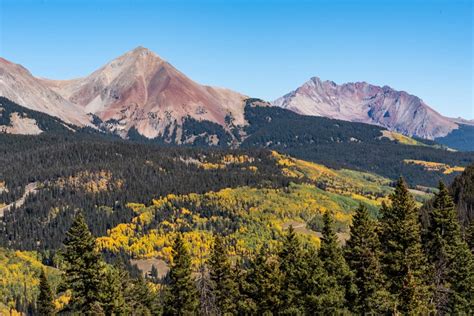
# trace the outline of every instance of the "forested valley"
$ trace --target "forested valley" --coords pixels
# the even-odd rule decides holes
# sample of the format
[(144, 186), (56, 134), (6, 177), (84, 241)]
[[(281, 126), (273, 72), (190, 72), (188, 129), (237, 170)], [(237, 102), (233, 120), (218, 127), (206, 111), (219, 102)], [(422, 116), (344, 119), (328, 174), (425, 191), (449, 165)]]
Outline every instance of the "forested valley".
[[(51, 315), (87, 314), (102, 315), (255, 315), (291, 314), (295, 315), (358, 314), (470, 314), (473, 310), (474, 277), (473, 250), (474, 168), (471, 153), (450, 152), (426, 141), (404, 138), (397, 142), (382, 137), (382, 129), (374, 126), (289, 114), (286, 110), (254, 106), (250, 99), (245, 112), (250, 123), (237, 149), (226, 145), (210, 147), (204, 142), (180, 146), (160, 140), (145, 140), (139, 136), (126, 140), (96, 130), (86, 129), (73, 132), (47, 116), (38, 118), (49, 132), (34, 136), (0, 134), (0, 314)], [(231, 137), (216, 127), (188, 121), (190, 135), (212, 129), (222, 137)]]
[(404, 181), (400, 178), (388, 202), (381, 206), (379, 219), (373, 219), (366, 207), (361, 205), (354, 210), (349, 239), (341, 247), (334, 224), (334, 213), (324, 212), (321, 242), (319, 246), (301, 238), (291, 225), (271, 242), (266, 241), (256, 250), (244, 253), (236, 252), (235, 240), (214, 232), (209, 254), (194, 267), (189, 244), (183, 237), (183, 232), (178, 232), (172, 242), (170, 271), (160, 278), (155, 267), (145, 277), (133, 275), (126, 269), (126, 265), (118, 258), (108, 263), (99, 250), (81, 212), (76, 215), (55, 260), (50, 263), (58, 272), (47, 266), (40, 269), (39, 293), (36, 301), (18, 305), (14, 308), (41, 315), (66, 314), (72, 313), (102, 315), (127, 314), (143, 315), (300, 314), (427, 314), (435, 313), (468, 315), (472, 312), (473, 304), (474, 270), (472, 226), (464, 231), (459, 223), (453, 200), (446, 186), (441, 183), (433, 199), (429, 215), (429, 228), (421, 225), (416, 204)]

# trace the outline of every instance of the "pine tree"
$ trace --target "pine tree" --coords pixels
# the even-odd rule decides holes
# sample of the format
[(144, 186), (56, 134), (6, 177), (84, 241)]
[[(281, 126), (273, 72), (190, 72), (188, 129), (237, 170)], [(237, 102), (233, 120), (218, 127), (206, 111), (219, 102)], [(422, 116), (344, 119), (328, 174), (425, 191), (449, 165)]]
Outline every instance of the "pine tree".
[(434, 263), (433, 275), (435, 290), (434, 300), (439, 313), (468, 313), (474, 306), (472, 303), (474, 290), (474, 264), (472, 255), (467, 244), (463, 239), (453, 200), (444, 184), (440, 182), (439, 187), (439, 191), (436, 195), (433, 202), (433, 208), (430, 214), (430, 226), (427, 235), (427, 249), (430, 262)]
[(150, 273), (150, 277), (152, 281), (152, 282), (157, 283), (158, 283), (159, 279), (158, 281), (158, 270), (155, 265), (152, 265), (152, 267)]
[(389, 293), (385, 290), (382, 267), (380, 261), (380, 244), (376, 229), (376, 222), (370, 218), (367, 208), (361, 204), (356, 210), (353, 216), (350, 232), (350, 239), (346, 242), (345, 256), (348, 264), (354, 275), (354, 283), (357, 288), (357, 293), (350, 304), (351, 309), (354, 313), (361, 314), (379, 314), (388, 312), (390, 308)]
[(238, 296), (238, 287), (232, 274), (232, 268), (231, 263), (228, 258), (228, 254), (224, 243), (224, 239), (220, 236), (216, 235), (208, 264), (209, 266), (210, 279), (212, 283), (212, 290), (215, 301), (217, 305), (218, 315), (229, 314), (235, 314), (237, 306), (236, 304), (236, 300)]
[(414, 201), (408, 190), (406, 183), (400, 178), (395, 187), (395, 191), (390, 197), (391, 205), (389, 206), (384, 203), (381, 209), (381, 218), (380, 220), (381, 230), (379, 239), (381, 243), (383, 255), (382, 258), (384, 273), (388, 281), (388, 290), (393, 295), (396, 309), (402, 313), (411, 314), (418, 313), (425, 314), (429, 313), (432, 309), (430, 302), (431, 297), (426, 278), (429, 268), (426, 258), (422, 249), (420, 227), (418, 212)]
[(243, 296), (239, 314), (254, 314), (261, 315), (278, 314), (281, 309), (281, 292), (280, 294), (282, 276), (279, 270), (279, 266), (277, 261), (269, 255), (268, 250), (266, 246), (262, 246), (255, 257), (251, 258), (249, 262), (246, 271), (245, 278), (242, 283), (242, 291)]
[(284, 303), (283, 309), (285, 313), (294, 314), (299, 312), (303, 307), (301, 287), (301, 278), (304, 267), (303, 266), (303, 256), (302, 247), (298, 238), (292, 226), (290, 225), (283, 241), (283, 245), (281, 250), (279, 253), (279, 264), (282, 275), (281, 299)]
[(303, 255), (303, 267), (300, 277), (302, 281), (300, 290), (303, 295), (304, 307), (304, 314), (309, 315), (334, 315), (343, 314), (346, 310), (344, 304), (345, 300), (344, 293), (339, 285), (335, 276), (329, 276), (323, 265), (323, 264), (315, 247), (307, 244), (307, 248)]
[(352, 274), (343, 255), (342, 249), (338, 243), (338, 238), (334, 230), (334, 221), (332, 213), (328, 211), (324, 213), (323, 218), (324, 225), (323, 228), (321, 242), (320, 257), (327, 272), (329, 277), (334, 277), (338, 282), (338, 289), (343, 291), (346, 302), (354, 295), (356, 290), (352, 280)]
[(101, 296), (102, 259), (96, 249), (95, 240), (88, 227), (82, 214), (80, 212), (75, 218), (71, 227), (66, 236), (64, 253), (63, 255), (65, 266), (64, 282), (66, 287), (72, 291), (71, 299), (68, 305), (76, 312), (87, 313), (91, 312), (93, 305), (96, 310)]
[(170, 282), (166, 297), (166, 302), (164, 311), (165, 315), (192, 315), (198, 312), (199, 303), (197, 290), (192, 276), (191, 263), (191, 258), (181, 234), (178, 234), (173, 246), (173, 261), (169, 273)]
[(161, 314), (161, 307), (158, 301), (159, 297), (154, 293), (152, 292), (145, 279), (141, 276), (132, 280), (131, 285), (128, 289), (129, 293), (127, 296), (130, 301), (131, 305), (131, 311), (138, 315), (157, 315)]
[(470, 249), (472, 254), (474, 255), (474, 219), (473, 219), (468, 227), (465, 235), (466, 235), (465, 239)]
[(55, 315), (55, 307), (53, 302), (54, 298), (53, 292), (47, 279), (45, 272), (43, 268), (40, 275), (40, 282), (39, 287), (40, 293), (37, 302), (37, 309), (38, 315), (45, 316)]
[(118, 269), (112, 266), (107, 266), (104, 272), (103, 281), (101, 284), (101, 295), (100, 299), (104, 313), (107, 315), (120, 314), (124, 314), (126, 309), (125, 304), (125, 299), (123, 295), (121, 275)]

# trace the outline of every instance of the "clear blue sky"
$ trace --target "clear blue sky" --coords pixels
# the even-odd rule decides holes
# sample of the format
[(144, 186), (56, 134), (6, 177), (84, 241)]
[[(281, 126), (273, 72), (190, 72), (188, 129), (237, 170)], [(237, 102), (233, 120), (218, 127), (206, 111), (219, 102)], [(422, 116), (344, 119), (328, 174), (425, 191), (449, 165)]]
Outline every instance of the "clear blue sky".
[(473, 5), (471, 0), (421, 0), (335, 1), (261, 0), (183, 1), (103, 0), (99, 1), (57, 0), (0, 0), (0, 55), (30, 69), (35, 76), (64, 79), (87, 75), (106, 62), (139, 45), (150, 48), (197, 82), (231, 88), (251, 96), (272, 100), (292, 90), (313, 76), (338, 82), (361, 81), (390, 86), (416, 95), (445, 115), (474, 119), (473, 82)]

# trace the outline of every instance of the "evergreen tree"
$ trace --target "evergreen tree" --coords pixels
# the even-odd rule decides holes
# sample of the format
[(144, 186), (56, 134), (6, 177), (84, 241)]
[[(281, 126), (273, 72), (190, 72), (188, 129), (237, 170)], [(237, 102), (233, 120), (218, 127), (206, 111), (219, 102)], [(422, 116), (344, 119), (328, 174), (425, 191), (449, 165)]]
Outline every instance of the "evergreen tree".
[(281, 300), (284, 302), (283, 308), (283, 312), (287, 313), (296, 314), (302, 307), (303, 309), (301, 278), (304, 267), (303, 266), (303, 256), (302, 247), (298, 238), (292, 226), (290, 225), (283, 241), (283, 245), (281, 250), (279, 253), (279, 264), (282, 275)]
[(55, 307), (53, 302), (54, 298), (53, 292), (47, 279), (44, 269), (41, 271), (40, 278), (39, 289), (40, 291), (37, 302), (37, 311), (39, 315), (44, 316), (49, 316), (55, 314)]
[(69, 305), (73, 311), (84, 313), (88, 313), (92, 311), (92, 307), (97, 308), (97, 303), (100, 303), (101, 291), (102, 263), (102, 259), (96, 248), (95, 240), (88, 227), (82, 214), (80, 212), (75, 218), (71, 227), (66, 236), (64, 254), (63, 254), (65, 266), (64, 281), (66, 288), (70, 289), (72, 293)]
[(232, 268), (231, 263), (228, 258), (228, 254), (225, 246), (223, 237), (216, 235), (215, 238), (214, 245), (211, 252), (209, 262), (209, 267), (210, 279), (212, 283), (212, 290), (215, 301), (217, 305), (218, 315), (228, 314), (235, 314), (237, 306), (236, 304), (236, 300), (238, 296), (238, 287), (232, 274)]
[(170, 282), (166, 298), (166, 302), (164, 312), (167, 315), (192, 315), (198, 312), (199, 303), (197, 290), (192, 276), (191, 263), (191, 258), (181, 234), (178, 234), (173, 246), (173, 261), (169, 273)]
[(328, 274), (328, 276), (336, 278), (338, 282), (338, 288), (343, 292), (346, 301), (355, 295), (356, 290), (352, 280), (352, 274), (345, 260), (342, 249), (339, 245), (337, 236), (334, 229), (334, 221), (332, 213), (328, 211), (324, 213), (323, 218), (324, 225), (322, 233), (320, 255), (321, 260)]
[(473, 256), (465, 242), (463, 241), (457, 243), (453, 250), (454, 258), (449, 274), (450, 284), (451, 284), (448, 303), (449, 312), (456, 315), (460, 315), (464, 314), (468, 315), (474, 313), (474, 261)]
[(124, 314), (126, 309), (125, 304), (125, 300), (123, 294), (121, 277), (120, 273), (117, 268), (111, 266), (107, 266), (104, 272), (103, 281), (101, 285), (101, 295), (100, 299), (104, 313), (107, 315), (120, 314)]
[(269, 255), (266, 246), (262, 246), (256, 256), (250, 259), (245, 274), (245, 278), (242, 282), (242, 291), (243, 297), (240, 303), (240, 309), (239, 314), (255, 314), (259, 315), (278, 314), (281, 309), (280, 293), (282, 276), (279, 270), (279, 266), (277, 261)]
[(353, 216), (350, 232), (350, 239), (347, 241), (345, 254), (347, 262), (354, 275), (354, 283), (357, 289), (357, 293), (350, 303), (351, 310), (355, 313), (360, 314), (379, 314), (389, 311), (389, 296), (384, 287), (383, 273), (380, 261), (380, 244), (377, 233), (375, 221), (370, 218), (367, 208), (361, 204), (356, 210)]
[(430, 262), (434, 263), (433, 276), (435, 290), (434, 295), (434, 299), (438, 312), (443, 313), (468, 313), (474, 306), (472, 303), (474, 290), (474, 264), (472, 255), (467, 244), (463, 239), (453, 200), (444, 184), (440, 182), (439, 187), (439, 191), (436, 195), (433, 202), (433, 208), (430, 214), (430, 225), (427, 235), (427, 250)]
[(145, 279), (141, 275), (140, 277), (133, 279), (131, 285), (128, 289), (128, 298), (130, 301), (132, 314), (139, 315), (157, 315), (161, 314), (161, 309), (158, 301), (159, 297), (154, 293), (150, 289)]
[(381, 243), (383, 255), (382, 258), (384, 273), (388, 281), (388, 290), (394, 297), (396, 310), (408, 314), (428, 314), (433, 309), (430, 303), (431, 297), (429, 287), (427, 286), (426, 277), (429, 270), (426, 258), (422, 249), (420, 227), (418, 212), (413, 198), (410, 194), (406, 184), (401, 177), (395, 186), (395, 191), (390, 197), (391, 205), (389, 206), (384, 203), (381, 209), (381, 218), (380, 220), (381, 230), (379, 239)]
[(150, 273), (150, 277), (152, 281), (152, 282), (157, 283), (158, 283), (158, 270), (155, 265), (152, 265), (152, 267)]
[(304, 311), (306, 315), (332, 315), (343, 314), (347, 311), (344, 305), (344, 292), (339, 285), (335, 276), (329, 276), (323, 265), (323, 264), (315, 247), (307, 244), (307, 248), (303, 255), (303, 267), (300, 277), (302, 281), (300, 290), (303, 295), (304, 305)]
[(466, 232), (466, 236), (465, 238), (468, 245), (470, 249), (472, 254), (474, 255), (474, 219), (472, 219), (470, 224)]

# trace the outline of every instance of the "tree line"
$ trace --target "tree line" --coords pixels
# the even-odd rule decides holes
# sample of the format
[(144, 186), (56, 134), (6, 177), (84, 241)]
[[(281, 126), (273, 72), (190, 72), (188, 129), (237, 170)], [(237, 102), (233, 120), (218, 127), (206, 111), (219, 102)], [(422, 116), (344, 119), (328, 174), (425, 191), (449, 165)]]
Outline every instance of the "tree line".
[(343, 247), (338, 240), (331, 212), (326, 212), (320, 247), (302, 241), (291, 226), (283, 235), (280, 247), (263, 246), (252, 254), (230, 257), (227, 238), (216, 235), (210, 256), (197, 271), (192, 269), (188, 246), (179, 233), (173, 244), (173, 260), (168, 274), (159, 283), (148, 283), (141, 277), (133, 278), (119, 265), (106, 264), (96, 249), (95, 240), (81, 214), (76, 216), (64, 242), (63, 254), (64, 278), (59, 290), (69, 294), (70, 299), (63, 310), (57, 311), (53, 304), (54, 294), (49, 285), (46, 276), (42, 275), (37, 310), (40, 315), (48, 315), (73, 313), (103, 315), (261, 315), (288, 314), (294, 315), (339, 314), (447, 314), (470, 315), (474, 310), (474, 264), (472, 239), (466, 239), (459, 223), (453, 201), (446, 187), (441, 182), (429, 216), (430, 229), (422, 229), (419, 213), (404, 181), (400, 178), (388, 204), (382, 204), (379, 220), (374, 220), (363, 205), (356, 209), (351, 226), (350, 238)]

